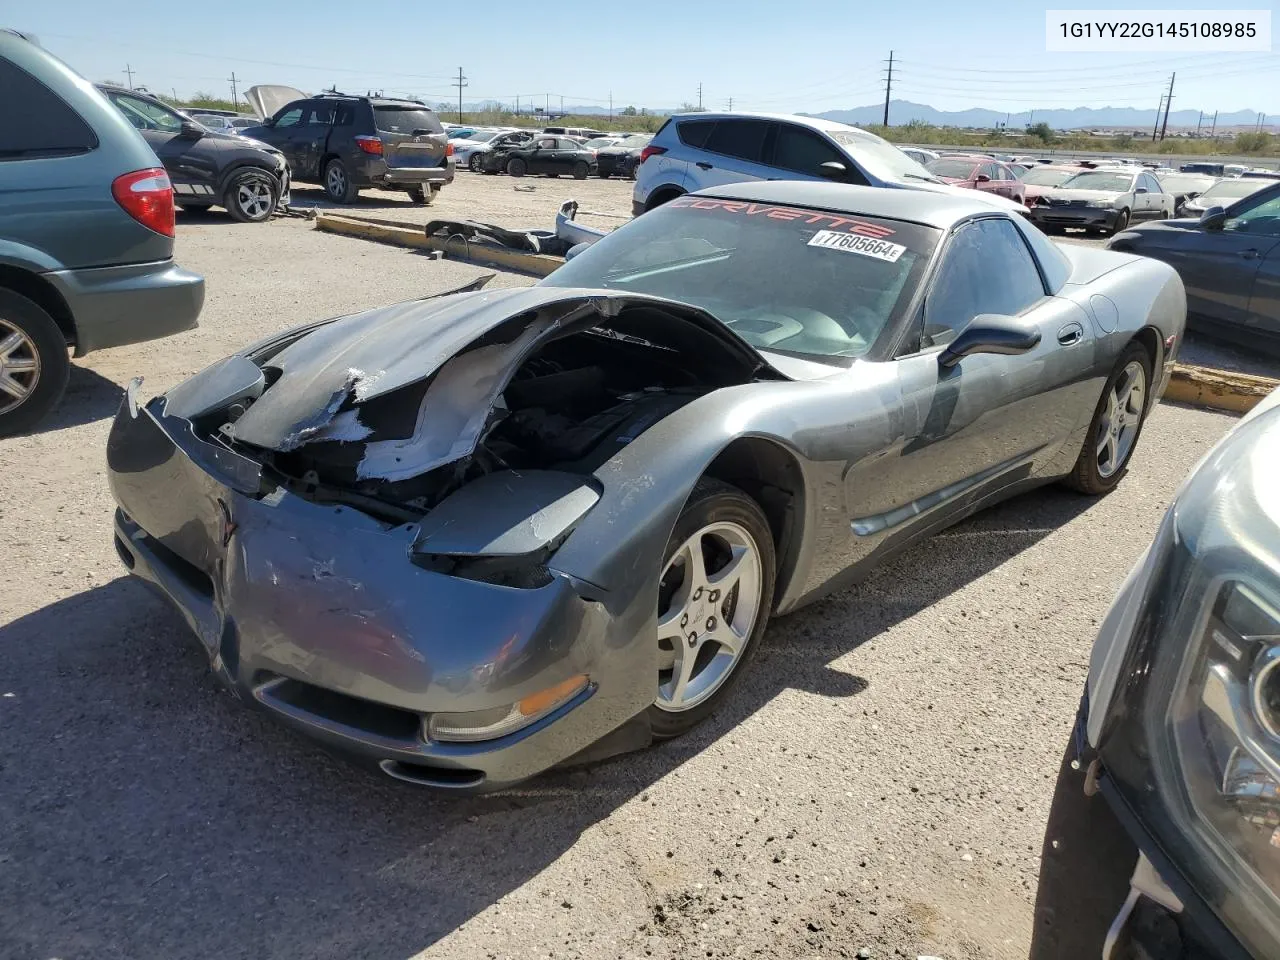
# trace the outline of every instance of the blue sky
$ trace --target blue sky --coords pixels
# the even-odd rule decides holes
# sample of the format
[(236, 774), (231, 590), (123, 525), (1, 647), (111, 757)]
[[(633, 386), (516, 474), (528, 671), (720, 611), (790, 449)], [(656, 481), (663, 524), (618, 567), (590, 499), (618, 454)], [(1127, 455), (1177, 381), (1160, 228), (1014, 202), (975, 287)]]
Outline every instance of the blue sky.
[[(54, 0), (10, 11), (5, 24), (35, 32), (44, 45), (91, 79), (124, 82), (126, 63), (134, 69), (134, 81), (158, 92), (209, 90), (228, 97), (232, 70), (245, 85), (282, 82), (309, 92), (330, 86), (455, 100), (451, 79), (461, 65), (468, 79), (465, 100), (540, 101), (605, 104), (668, 107), (697, 102), (699, 82), (706, 107), (781, 111), (816, 111), (873, 103), (883, 98), (882, 62), (892, 48), (898, 61), (894, 96), (950, 110), (978, 106), (1011, 111), (1109, 105), (1154, 109), (1173, 69), (1178, 71), (1173, 108), (1232, 111), (1246, 108), (1280, 116), (1280, 54), (1049, 54), (1044, 51), (1044, 4), (916, 0), (789, 5), (755, 0), (679, 4), (558, 0), (554, 3), (378, 1), (365, 7), (379, 16), (361, 16), (353, 0), (230, 0), (201, 4), (133, 0), (125, 6), (93, 0)], [(1126, 8), (1207, 8), (1223, 4), (1128, 1)], [(1259, 0), (1233, 0), (1231, 7), (1273, 8)]]

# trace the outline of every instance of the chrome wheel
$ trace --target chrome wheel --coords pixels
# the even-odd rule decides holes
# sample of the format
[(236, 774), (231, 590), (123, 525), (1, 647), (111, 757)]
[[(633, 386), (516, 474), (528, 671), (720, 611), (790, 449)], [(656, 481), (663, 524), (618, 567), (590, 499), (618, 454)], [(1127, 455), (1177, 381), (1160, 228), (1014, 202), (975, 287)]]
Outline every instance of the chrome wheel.
[(1127, 364), (1108, 395), (1104, 415), (1099, 421), (1096, 442), (1098, 474), (1103, 480), (1113, 475), (1124, 466), (1133, 448), (1145, 409), (1146, 373), (1141, 363), (1135, 360)]
[(252, 178), (239, 184), (236, 193), (236, 203), (246, 218), (255, 220), (268, 216), (272, 210), (273, 202), (272, 191), (268, 183), (260, 179)]
[(39, 381), (40, 373), (40, 358), (34, 343), (21, 329), (0, 317), (0, 414), (9, 412), (27, 400)]
[(329, 193), (333, 196), (344, 196), (346, 189), (346, 180), (345, 171), (338, 163), (331, 164), (326, 174), (326, 186)]
[(468, 163), (469, 169), (473, 172), (480, 172), (481, 168), (481, 157), (479, 153), (473, 153), (470, 158)]
[(657, 708), (678, 713), (692, 708), (710, 697), (728, 678), (745, 651), (762, 604), (762, 571), (758, 548), (749, 530), (734, 522), (722, 521), (705, 525), (677, 549), (662, 574), (659, 587), (657, 640), (659, 648)]

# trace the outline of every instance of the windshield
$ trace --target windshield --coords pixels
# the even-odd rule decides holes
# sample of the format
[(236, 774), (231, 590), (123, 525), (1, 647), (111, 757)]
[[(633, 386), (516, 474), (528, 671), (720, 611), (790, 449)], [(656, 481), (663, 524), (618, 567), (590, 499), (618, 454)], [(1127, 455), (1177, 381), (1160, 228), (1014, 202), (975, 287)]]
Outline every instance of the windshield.
[(649, 136), (629, 136), (618, 143), (617, 146), (630, 148), (643, 147), (647, 145), (653, 139)]
[(1195, 175), (1174, 175), (1159, 175), (1158, 179), (1166, 192), (1177, 193), (1196, 191), (1204, 192), (1216, 182), (1211, 178)]
[(599, 288), (655, 295), (702, 307), (756, 348), (842, 364), (865, 353), (907, 307), (941, 233), (931, 228), (897, 221), (761, 203), (686, 196), (669, 202), (607, 235), (541, 282), (547, 286)]
[(921, 165), (890, 143), (873, 138), (865, 134), (861, 135), (840, 131), (823, 131), (841, 145), (866, 171), (883, 180), (920, 180), (936, 182), (936, 178)]
[(616, 141), (612, 138), (602, 137), (589, 140), (582, 145), (589, 149), (598, 149), (613, 145)]
[(1096, 171), (1090, 171), (1073, 175), (1064, 181), (1060, 186), (1069, 189), (1096, 190), (1105, 192), (1126, 193), (1132, 188), (1134, 176), (1127, 173)]
[(141, 130), (150, 130), (174, 133), (181, 132), (182, 120), (177, 114), (154, 102), (125, 94), (113, 94), (109, 97), (120, 111), (133, 126)]
[[(376, 128), (382, 132), (412, 135), (417, 131), (424, 131), (428, 133), (442, 133), (443, 129), (435, 114), (422, 106), (409, 106), (377, 104), (374, 108), (375, 122)], [(459, 136), (456, 131), (450, 136)], [(472, 132), (468, 130), (463, 133)]]
[(1249, 180), (1231, 180), (1217, 183), (1200, 194), (1198, 200), (1233, 200), (1248, 196), (1268, 185), (1267, 181)]
[(1024, 184), (1052, 187), (1059, 186), (1067, 179), (1076, 174), (1071, 170), (1057, 170), (1045, 168), (1030, 168), (1020, 178)]
[(969, 179), (977, 165), (975, 161), (964, 159), (942, 158), (931, 162), (925, 167), (929, 172), (940, 177), (959, 179)]

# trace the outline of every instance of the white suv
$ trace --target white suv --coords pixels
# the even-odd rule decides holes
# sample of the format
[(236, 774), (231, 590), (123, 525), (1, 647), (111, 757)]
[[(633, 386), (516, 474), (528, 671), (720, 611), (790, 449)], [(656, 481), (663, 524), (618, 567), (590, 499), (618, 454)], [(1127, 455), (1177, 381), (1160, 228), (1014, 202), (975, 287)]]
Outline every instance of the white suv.
[[(643, 150), (633, 195), (633, 215), (640, 214), (685, 193), (736, 182), (779, 179), (828, 180), (863, 185), (957, 193), (963, 188), (949, 187), (888, 141), (858, 128), (827, 120), (793, 115), (696, 113), (673, 115)], [(984, 194), (982, 198), (1005, 209), (1025, 209), (1007, 198)], [(973, 191), (963, 190), (963, 195), (972, 200)]]

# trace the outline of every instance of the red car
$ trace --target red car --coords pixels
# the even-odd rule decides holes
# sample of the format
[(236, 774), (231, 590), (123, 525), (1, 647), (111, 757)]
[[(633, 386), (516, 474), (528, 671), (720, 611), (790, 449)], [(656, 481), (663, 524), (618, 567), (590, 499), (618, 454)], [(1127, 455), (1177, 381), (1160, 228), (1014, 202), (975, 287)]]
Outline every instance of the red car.
[(948, 184), (996, 193), (1022, 204), (1025, 199), (1025, 188), (1011, 168), (988, 157), (959, 155), (946, 155), (926, 164), (928, 171)]

